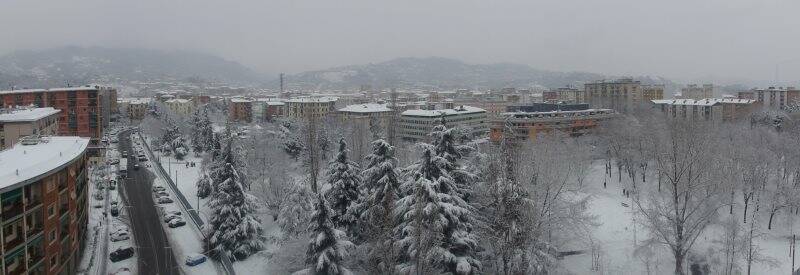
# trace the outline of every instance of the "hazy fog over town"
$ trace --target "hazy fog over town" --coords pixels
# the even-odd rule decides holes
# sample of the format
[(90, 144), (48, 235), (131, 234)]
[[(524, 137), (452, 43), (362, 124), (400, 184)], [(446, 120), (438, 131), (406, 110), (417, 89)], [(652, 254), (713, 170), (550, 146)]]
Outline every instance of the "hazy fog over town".
[(516, 275), (642, 274), (707, 275), (800, 274), (800, 259), (796, 259), (800, 210), (800, 1), (780, 0), (635, 0), (489, 1), (467, 0), (212, 1), (0, 0), (0, 274), (119, 274), (466, 275), (489, 274)]

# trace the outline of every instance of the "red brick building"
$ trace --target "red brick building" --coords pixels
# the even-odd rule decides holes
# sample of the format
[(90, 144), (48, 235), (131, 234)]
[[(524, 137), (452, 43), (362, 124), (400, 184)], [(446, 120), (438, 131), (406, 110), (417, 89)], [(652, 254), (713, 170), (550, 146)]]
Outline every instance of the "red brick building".
[[(111, 107), (110, 102), (112, 97), (116, 97), (116, 90), (107, 87), (93, 86), (44, 89), (29, 89), (0, 91), (0, 107), (33, 105), (40, 107), (51, 107), (61, 110), (59, 121), (58, 134), (64, 136), (78, 136), (91, 138), (90, 147), (101, 146), (99, 141), (102, 136), (104, 121), (108, 119), (103, 116), (109, 114), (111, 110), (103, 110)], [(105, 97), (109, 103), (105, 104)], [(112, 101), (116, 104), (116, 100)]]
[(84, 248), (88, 221), (87, 196), (88, 198), (87, 151), (89, 139), (77, 137), (48, 137), (41, 140), (28, 139), (7, 150), (0, 151), (0, 159), (24, 159), (24, 161), (0, 163), (0, 205), (0, 221), (3, 225), (1, 247), (2, 274), (76, 274), (80, 259), (81, 252)]
[(239, 98), (232, 98), (229, 103), (229, 121), (234, 122), (248, 122), (248, 123), (252, 121), (252, 101), (247, 99)]

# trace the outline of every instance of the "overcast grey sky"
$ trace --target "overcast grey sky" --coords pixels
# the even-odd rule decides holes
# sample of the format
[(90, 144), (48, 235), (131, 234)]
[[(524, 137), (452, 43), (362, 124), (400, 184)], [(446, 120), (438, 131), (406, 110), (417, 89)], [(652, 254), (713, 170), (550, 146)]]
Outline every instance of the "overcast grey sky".
[(377, 62), (404, 56), (440, 56), (460, 59), (472, 63), (510, 62), (527, 64), (537, 68), (564, 71), (576, 70), (619, 75), (658, 75), (690, 81), (697, 78), (774, 80), (776, 64), (780, 64), (781, 80), (800, 80), (800, 0), (572, 0), (532, 1), (414, 0), (391, 1), (365, 0), (306, 1), (302, 0), (257, 1), (103, 0), (0, 0), (0, 53), (21, 49), (37, 49), (63, 45), (143, 47), (161, 49), (187, 49), (213, 53), (265, 72), (295, 72), (348, 64)]

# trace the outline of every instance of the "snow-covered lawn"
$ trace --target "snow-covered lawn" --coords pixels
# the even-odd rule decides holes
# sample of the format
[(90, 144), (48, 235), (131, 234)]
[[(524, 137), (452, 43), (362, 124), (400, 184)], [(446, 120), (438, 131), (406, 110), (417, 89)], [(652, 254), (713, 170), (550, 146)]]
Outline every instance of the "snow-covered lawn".
[[(626, 198), (622, 193), (622, 186), (617, 181), (616, 169), (612, 170), (612, 177), (607, 179), (607, 188), (603, 188), (604, 171), (603, 162), (596, 162), (586, 180), (585, 192), (593, 196), (588, 208), (591, 214), (596, 215), (600, 224), (593, 232), (592, 237), (599, 256), (600, 270), (592, 270), (592, 245), (584, 244), (585, 254), (564, 257), (558, 265), (573, 274), (648, 274), (644, 258), (635, 256), (634, 249), (649, 237), (648, 232), (639, 225), (634, 223), (634, 206), (630, 198)], [(789, 254), (790, 226), (786, 219), (786, 212), (780, 212), (773, 223), (772, 231), (766, 230), (766, 224), (760, 224), (766, 232), (765, 237), (755, 240), (764, 254), (776, 260), (777, 266), (773, 267), (765, 263), (754, 263), (752, 274), (769, 274), (788, 273), (791, 269), (791, 258)], [(671, 252), (665, 247), (659, 247), (650, 261), (650, 274), (671, 274), (674, 268), (674, 261)], [(713, 247), (713, 241), (721, 237), (721, 226), (713, 225), (706, 230), (691, 251), (709, 257), (713, 257), (709, 251), (720, 253), (718, 248)], [(720, 210), (721, 218), (728, 218), (728, 207)], [(734, 214), (741, 218), (741, 208), (738, 213), (735, 209)], [(762, 211), (765, 221), (768, 213)], [(795, 220), (794, 227), (800, 225)], [(688, 269), (688, 260), (685, 265)]]

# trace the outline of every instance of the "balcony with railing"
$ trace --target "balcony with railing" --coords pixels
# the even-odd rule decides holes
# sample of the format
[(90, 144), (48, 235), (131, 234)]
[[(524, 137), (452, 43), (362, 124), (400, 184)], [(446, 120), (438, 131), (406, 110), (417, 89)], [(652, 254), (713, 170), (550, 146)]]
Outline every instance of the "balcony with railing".
[(37, 266), (44, 266), (40, 264), (42, 263), (44, 258), (44, 254), (43, 237), (41, 236), (30, 242), (26, 248), (27, 260), (28, 265), (31, 270), (30, 274), (45, 274), (43, 273), (38, 273), (34, 272)]
[(2, 218), (7, 221), (23, 213), (22, 188), (18, 188), (4, 193), (0, 195), (0, 199), (2, 207)]
[(25, 218), (25, 222), (27, 230), (26, 231), (26, 235), (30, 238), (35, 235), (39, 234), (43, 231), (44, 219), (43, 208), (39, 208), (26, 214)]
[(5, 270), (4, 274), (12, 275), (16, 275), (25, 274), (27, 270), (26, 271), (25, 258), (24, 260), (25, 252), (24, 248), (20, 248), (5, 254), (4, 257), (5, 267), (4, 265)]
[(35, 184), (33, 185), (29, 185), (24, 188), (24, 199), (26, 210), (30, 210), (37, 207), (42, 204), (41, 184)]
[(69, 258), (71, 255), (71, 241), (69, 237), (62, 239), (60, 246), (61, 248), (60, 252), (61, 251), (60, 255), (61, 257), (60, 262), (65, 263), (67, 263)]
[(7, 222), (2, 226), (4, 227), (3, 234), (3, 243), (4, 251), (8, 251), (20, 245), (24, 242), (24, 238), (23, 233), (24, 232), (23, 219), (19, 218), (19, 219)]
[(61, 217), (59, 226), (60, 228), (60, 239), (64, 240), (68, 237), (70, 232), (69, 227), (70, 224), (69, 215), (65, 215)]

